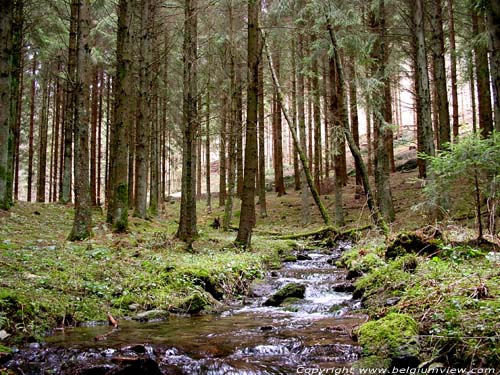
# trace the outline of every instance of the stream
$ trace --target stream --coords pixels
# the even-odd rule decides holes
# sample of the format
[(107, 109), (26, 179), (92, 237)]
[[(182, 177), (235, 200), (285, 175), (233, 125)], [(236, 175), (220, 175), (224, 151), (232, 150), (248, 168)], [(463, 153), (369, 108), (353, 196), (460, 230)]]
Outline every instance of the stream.
[[(297, 261), (284, 263), (280, 270), (269, 272), (266, 278), (253, 284), (248, 297), (242, 302), (217, 315), (183, 316), (172, 316), (166, 321), (142, 323), (130, 320), (121, 320), (119, 329), (111, 332), (109, 326), (96, 324), (91, 326), (71, 328), (55, 332), (42, 343), (33, 343), (16, 352), (11, 360), (3, 365), (18, 374), (76, 374), (83, 375), (168, 374), (211, 375), (234, 374), (250, 375), (307, 373), (312, 369), (348, 368), (360, 355), (360, 347), (351, 338), (351, 330), (364, 321), (364, 317), (356, 311), (360, 304), (354, 300), (346, 287), (346, 270), (335, 268), (334, 261), (349, 244), (345, 243), (334, 249), (322, 249), (296, 251)], [(304, 299), (295, 300), (283, 307), (267, 307), (262, 305), (271, 295), (289, 283), (298, 283), (306, 286)], [(95, 336), (107, 335), (107, 340), (95, 341)]]

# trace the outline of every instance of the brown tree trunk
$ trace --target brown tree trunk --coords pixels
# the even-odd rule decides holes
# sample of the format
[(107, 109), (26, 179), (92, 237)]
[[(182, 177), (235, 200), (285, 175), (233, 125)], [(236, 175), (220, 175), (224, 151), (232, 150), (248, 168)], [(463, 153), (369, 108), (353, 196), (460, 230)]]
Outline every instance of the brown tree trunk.
[(500, 0), (491, 0), (486, 3), (487, 29), (490, 39), (490, 46), (491, 56), (490, 58), (491, 70), (492, 92), (494, 104), (494, 112), (495, 128), (497, 132), (500, 132)]
[[(128, 230), (128, 162), (127, 153), (128, 142), (127, 131), (130, 126), (132, 114), (129, 96), (131, 87), (130, 57), (129, 52), (130, 31), (129, 27), (132, 8), (129, 0), (120, 0), (118, 10), (117, 51), (117, 60), (116, 75), (113, 82), (115, 98), (114, 105), (114, 115), (109, 134), (110, 154), (109, 180), (108, 187), (110, 191), (106, 194), (109, 200), (107, 216), (107, 222), (111, 224), (113, 231), (122, 232)], [(109, 89), (109, 78), (108, 80), (108, 91)]]
[(8, 146), (12, 141), (9, 123), (10, 119), (11, 103), (11, 68), (10, 63), (12, 56), (12, 26), (14, 15), (14, 5), (12, 1), (8, 0), (1, 0), (0, 3), (0, 146), (0, 209), (8, 209), (10, 206), (10, 199), (8, 186), (9, 161)]
[[(357, 85), (356, 66), (354, 61), (349, 65), (350, 69), (349, 96), (350, 113), (351, 123), (351, 131), (355, 144), (359, 149), (359, 125), (357, 97)], [(355, 170), (356, 192), (355, 197), (358, 198), (360, 197), (360, 189), (362, 185), (360, 168), (358, 164), (355, 164)]]
[(196, 137), (198, 125), (197, 99), (197, 17), (196, 0), (185, 0), (184, 6), (185, 8), (183, 54), (184, 65), (183, 78), (183, 125), (182, 129), (183, 133), (182, 172), (182, 189), (179, 227), (176, 235), (181, 240), (185, 242), (189, 245), (193, 242), (197, 235), (195, 187), (196, 189)]
[(221, 102), (220, 115), (220, 124), (219, 147), (219, 207), (225, 206), (226, 196), (226, 175), (227, 169), (226, 148), (227, 138), (226, 140), (227, 130), (227, 100), (226, 95), (223, 94)]
[(90, 25), (89, 0), (72, 0), (78, 3), (78, 25), (76, 69), (75, 114), (75, 164), (74, 168), (75, 182), (74, 186), (75, 202), (75, 213), (72, 230), (69, 236), (69, 241), (75, 241), (82, 240), (90, 236), (92, 223), (91, 210), (89, 178), (89, 127), (90, 115), (89, 110), (90, 94), (89, 89), (91, 48), (89, 39)]
[[(264, 72), (262, 58), (258, 66), (259, 73), (258, 71), (258, 145), (259, 161), (258, 165), (259, 175), (258, 182), (259, 180), (259, 197), (260, 217), (263, 218), (267, 217), (266, 187), (265, 160), (265, 122), (264, 99)], [(259, 33), (259, 42), (262, 43), (262, 41)]]
[(29, 134), (28, 137), (28, 165), (27, 188), (27, 201), (31, 203), (32, 197), (33, 173), (34, 144), (34, 130), (35, 108), (36, 84), (36, 71), (38, 63), (36, 54), (34, 54), (32, 63), (31, 76), (30, 108)]
[[(300, 137), (299, 145), (305, 155), (307, 152), (307, 140), (306, 131), (305, 108), (305, 90), (304, 61), (304, 40), (303, 31), (299, 29), (297, 48), (297, 54), (296, 58), (297, 66), (297, 105), (298, 119), (299, 139)], [(301, 166), (301, 223), (306, 226), (310, 221), (309, 196), (307, 178), (305, 172), (305, 168), (308, 164), (307, 162)], [(296, 144), (296, 149), (298, 149)]]
[(94, 67), (92, 76), (91, 103), (91, 120), (90, 125), (91, 129), (90, 140), (90, 187), (91, 205), (96, 207), (97, 203), (97, 193), (96, 189), (97, 181), (96, 183), (97, 177), (96, 165), (97, 134), (98, 110), (98, 87), (99, 69), (96, 67)]
[(71, 10), (69, 30), (69, 40), (66, 87), (66, 96), (64, 114), (64, 156), (62, 186), (59, 198), (60, 202), (66, 204), (71, 201), (72, 169), (73, 165), (73, 136), (75, 116), (75, 102), (76, 80), (76, 61), (77, 25), (79, 6), (78, 1), (71, 1)]
[(255, 182), (256, 178), (258, 154), (257, 149), (257, 129), (258, 95), (258, 79), (260, 55), (258, 32), (258, 17), (260, 5), (260, 0), (248, 0), (248, 65), (247, 110), (245, 157), (244, 180), (242, 195), (241, 211), (239, 228), (236, 243), (248, 248), (251, 244), (251, 238), (252, 230), (255, 224)]
[(438, 149), (445, 149), (444, 144), (451, 142), (450, 129), (450, 125), (449, 106), (447, 94), (446, 75), (445, 58), (443, 25), (442, 6), (441, 0), (432, 0), (431, 9), (432, 7), (431, 18), (431, 48), (433, 56), (433, 68), (435, 80), (434, 83), (436, 91), (436, 101), (439, 129), (439, 138)]
[[(283, 159), (282, 136), (282, 121), (281, 110), (278, 98), (278, 94), (275, 89), (273, 97), (273, 146), (274, 151), (273, 155), (275, 178), (275, 190), (278, 197), (286, 194), (284, 182), (283, 169)], [(275, 52), (274, 68), (279, 80), (280, 72), (280, 51)]]
[(314, 166), (314, 171), (313, 171), (315, 186), (319, 194), (321, 194), (321, 188), (320, 184), (321, 176), (321, 170), (320, 166), (321, 156), (321, 120), (320, 97), (319, 78), (318, 59), (314, 57), (312, 64), (312, 75), (313, 105), (314, 121), (313, 125), (314, 129), (313, 131), (314, 137), (313, 146), (314, 144), (314, 158), (313, 162)]
[(450, 53), (451, 83), (452, 105), (452, 121), (453, 141), (455, 144), (458, 140), (459, 132), (459, 110), (458, 101), (457, 78), (457, 63), (456, 40), (455, 35), (454, 4), (454, 0), (448, 0), (448, 17), (449, 39)]
[[(292, 65), (292, 111), (292, 121), (298, 132), (297, 113), (297, 81), (296, 54), (297, 56), (296, 47), (296, 39), (295, 35), (292, 39), (292, 49), (291, 53)], [(296, 148), (294, 144), (292, 144), (292, 155), (294, 175), (294, 187), (295, 191), (300, 190), (300, 172), (299, 161), (297, 152)], [(259, 66), (259, 67), (264, 64), (260, 64)]]
[(36, 202), (45, 202), (46, 188), (47, 161), (48, 125), (49, 98), (50, 98), (49, 92), (51, 84), (49, 67), (46, 65), (43, 66), (42, 93), (42, 105), (39, 123), (38, 155), (37, 182), (37, 189)]
[[(493, 124), (491, 100), (490, 81), (490, 75), (488, 63), (487, 49), (477, 43), (476, 42), (474, 50), (477, 87), (477, 93), (479, 116), (479, 127), (482, 137), (488, 137), (493, 129)], [(473, 34), (475, 37), (485, 32), (485, 27), (483, 17), (479, 15), (473, 10), (472, 18)]]

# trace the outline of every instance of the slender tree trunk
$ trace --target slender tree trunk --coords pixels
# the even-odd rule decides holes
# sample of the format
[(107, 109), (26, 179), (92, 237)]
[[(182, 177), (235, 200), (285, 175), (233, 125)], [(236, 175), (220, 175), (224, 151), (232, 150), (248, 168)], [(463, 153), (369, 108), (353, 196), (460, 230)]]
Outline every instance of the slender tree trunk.
[(35, 108), (36, 84), (36, 71), (38, 63), (36, 54), (34, 54), (33, 59), (31, 73), (31, 81), (30, 104), (30, 120), (29, 124), (28, 147), (28, 165), (27, 188), (27, 201), (31, 203), (32, 197), (33, 173), (34, 145), (34, 130)]
[[(273, 146), (274, 151), (273, 155), (274, 161), (275, 183), (275, 190), (278, 197), (286, 194), (284, 182), (283, 169), (282, 123), (282, 120), (280, 104), (277, 95), (276, 89), (273, 96), (273, 106), (274, 110), (273, 117)], [(280, 72), (280, 52), (278, 49), (275, 54), (274, 68), (279, 80)]]
[(150, 22), (151, 3), (155, 0), (141, 0), (140, 52), (139, 65), (139, 92), (138, 121), (136, 126), (135, 161), (135, 169), (134, 216), (141, 218), (147, 218), (147, 204), (148, 182), (150, 141), (151, 133), (151, 114), (150, 95), (151, 83), (152, 39), (153, 31)]
[(90, 186), (91, 202), (92, 206), (96, 206), (97, 204), (96, 179), (97, 180), (96, 162), (97, 134), (98, 110), (98, 76), (99, 78), (98, 68), (95, 66), (93, 70), (92, 78), (91, 101), (91, 120), (90, 124), (91, 128), (90, 141)]
[(445, 58), (444, 41), (443, 22), (442, 9), (442, 0), (432, 0), (431, 9), (432, 7), (431, 22), (431, 48), (433, 56), (433, 67), (435, 78), (434, 86), (436, 86), (437, 100), (436, 104), (438, 112), (439, 122), (439, 139), (438, 148), (443, 150), (445, 144), (451, 142), (450, 127), (449, 104), (447, 94)]
[(392, 222), (395, 216), (390, 185), (390, 160), (389, 151), (387, 146), (389, 142), (392, 142), (392, 135), (389, 131), (388, 126), (392, 112), (388, 107), (390, 103), (387, 98), (386, 88), (389, 83), (386, 76), (387, 66), (387, 48), (385, 16), (385, 0), (379, 0), (378, 17), (374, 21), (372, 26), (378, 34), (377, 41), (374, 47), (373, 56), (375, 63), (374, 69), (376, 77), (382, 82), (382, 86), (376, 94), (379, 99), (376, 104), (378, 108), (375, 109), (374, 128), (376, 134), (378, 135), (376, 145), (375, 179), (377, 190), (377, 203), (381, 213), (386, 221)]
[[(291, 53), (292, 65), (292, 112), (292, 120), (298, 132), (297, 113), (297, 81), (296, 54), (297, 56), (296, 47), (296, 38), (294, 35), (292, 38), (292, 49)], [(292, 144), (292, 153), (294, 176), (294, 187), (296, 191), (300, 189), (301, 185), (300, 180), (300, 172), (299, 161), (297, 152), (296, 148), (294, 144)], [(263, 64), (260, 64), (259, 67), (260, 68)]]
[(250, 247), (252, 230), (255, 224), (255, 193), (258, 152), (257, 151), (257, 132), (258, 98), (258, 79), (260, 55), (258, 32), (258, 17), (260, 5), (260, 0), (248, 0), (248, 69), (247, 106), (246, 138), (245, 151), (245, 163), (240, 222), (236, 243), (242, 245), (246, 248)]
[[(264, 99), (264, 72), (262, 58), (258, 66), (259, 73), (258, 71), (258, 146), (259, 160), (258, 164), (259, 176), (258, 180), (259, 182), (259, 197), (260, 217), (263, 218), (267, 217), (266, 187), (265, 160), (265, 122)], [(262, 40), (259, 33), (259, 41), (262, 45)]]
[(342, 88), (340, 87), (340, 81), (338, 76), (337, 65), (334, 57), (332, 55), (329, 59), (329, 70), (331, 94), (331, 98), (332, 98), (329, 111), (332, 121), (332, 133), (334, 140), (334, 149), (335, 153), (334, 162), (334, 191), (335, 201), (334, 206), (336, 222), (337, 226), (343, 226), (345, 223), (343, 206), (342, 187), (343, 189), (342, 172), (342, 164), (340, 148), (343, 143), (344, 137), (343, 130), (349, 118), (343, 116), (347, 113), (345, 107)]
[[(479, 114), (479, 127), (482, 137), (488, 137), (493, 129), (493, 124), (491, 100), (490, 81), (490, 76), (487, 52), (486, 48), (476, 43), (474, 49), (477, 85), (477, 95)], [(473, 35), (477, 36), (481, 34), (485, 31), (485, 27), (483, 17), (479, 15), (473, 10), (472, 19)]]
[(117, 61), (116, 76), (114, 80), (115, 106), (113, 122), (111, 122), (110, 137), (110, 158), (111, 164), (109, 170), (109, 183), (108, 187), (112, 192), (107, 194), (109, 201), (107, 216), (107, 221), (111, 224), (114, 231), (121, 232), (126, 231), (128, 227), (128, 162), (127, 153), (128, 142), (127, 131), (130, 125), (132, 115), (129, 96), (131, 87), (130, 57), (129, 53), (130, 31), (129, 26), (132, 7), (129, 0), (120, 0), (119, 4), (118, 13), (117, 50)]
[[(420, 105), (416, 107), (420, 112), (421, 130), (420, 130), (422, 142), (422, 152), (430, 156), (434, 156), (435, 150), (433, 138), (431, 112), (429, 78), (427, 64), (427, 55), (425, 39), (424, 20), (424, 9), (423, 0), (416, 0), (415, 2), (409, 1), (412, 3), (413, 17), (415, 27), (416, 49), (417, 85), (417, 93)], [(427, 164), (422, 177), (427, 178)]]
[(242, 95), (243, 85), (241, 75), (241, 70), (238, 63), (235, 69), (235, 74), (236, 94), (235, 98), (236, 102), (235, 113), (236, 129), (235, 127), (236, 145), (236, 178), (237, 184), (236, 186), (237, 196), (241, 198), (243, 189), (244, 177), (243, 152), (243, 123), (242, 114), (243, 108)]
[(477, 133), (477, 114), (476, 97), (475, 82), (474, 65), (472, 53), (471, 53), (468, 60), (468, 67), (470, 89), (471, 105), (471, 113), (473, 129), (473, 133)]
[(12, 56), (12, 26), (14, 15), (14, 3), (9, 0), (1, 0), (0, 3), (0, 146), (0, 209), (9, 209), (11, 198), (9, 195), (8, 183), (9, 163), (8, 146), (12, 141), (9, 123), (11, 107), (11, 68), (10, 63)]
[(226, 140), (227, 130), (227, 99), (224, 94), (221, 101), (220, 118), (220, 125), (219, 148), (219, 207), (225, 206), (226, 196), (226, 175), (227, 169), (226, 148), (227, 138)]
[(24, 56), (21, 56), (20, 83), (20, 88), (18, 94), (16, 109), (16, 123), (14, 137), (14, 200), (17, 201), (19, 200), (19, 185), (20, 159), (21, 131), (21, 126), (23, 114), (22, 107), (24, 91), (24, 68), (25, 60)]
[(456, 44), (455, 31), (454, 8), (454, 0), (448, 0), (448, 13), (449, 43), (450, 53), (451, 83), (452, 105), (452, 120), (453, 142), (457, 143), (459, 134), (459, 109), (458, 102), (457, 79), (457, 59)]
[[(307, 140), (306, 131), (305, 108), (305, 91), (304, 62), (304, 38), (303, 31), (299, 30), (297, 48), (297, 97), (298, 126), (300, 139), (298, 147), (294, 142), (296, 150), (298, 151), (299, 145), (305, 155), (307, 152)], [(301, 223), (306, 226), (310, 221), (309, 196), (307, 177), (305, 171), (306, 164), (301, 164)]]
[(321, 177), (321, 170), (320, 166), (321, 156), (321, 120), (320, 97), (319, 78), (318, 59), (314, 57), (312, 64), (312, 79), (313, 101), (314, 123), (313, 125), (314, 129), (313, 134), (314, 132), (314, 173), (313, 171), (314, 176), (315, 186), (319, 194), (321, 194), (321, 187), (320, 183)]
[(205, 116), (206, 127), (205, 136), (206, 134), (205, 147), (206, 171), (206, 183), (207, 205), (207, 212), (210, 213), (212, 212), (211, 194), (211, 170), (210, 139), (211, 141), (210, 132), (210, 126), (211, 104), (211, 80), (210, 69), (209, 71), (207, 81), (206, 106), (206, 118)]
[(23, 30), (24, 16), (23, 14), (24, 0), (15, 0), (12, 21), (11, 49), (10, 70), (10, 92), (9, 131), (9, 139), (7, 144), (8, 150), (8, 158), (5, 201), (5, 206), (11, 206), (14, 204), (13, 199), (16, 152), (20, 134), (17, 126), (21, 103), (21, 99), (19, 95), (22, 79), (22, 64)]
[(184, 67), (183, 80), (184, 84), (183, 89), (183, 142), (182, 165), (182, 186), (181, 205), (179, 225), (177, 233), (177, 237), (190, 245), (197, 236), (195, 191), (196, 185), (196, 137), (198, 125), (197, 99), (197, 17), (196, 0), (185, 0), (184, 38), (183, 47), (183, 55)]
[(99, 79), (100, 84), (99, 89), (99, 101), (98, 118), (97, 141), (97, 194), (97, 206), (101, 206), (101, 194), (102, 158), (102, 131), (103, 109), (103, 97), (105, 81), (104, 80), (104, 69), (101, 69)]
[(76, 68), (75, 115), (75, 166), (74, 170), (75, 180), (74, 192), (75, 196), (75, 213), (72, 231), (69, 236), (70, 241), (82, 240), (90, 236), (92, 223), (91, 210), (89, 176), (89, 127), (90, 115), (89, 111), (90, 91), (89, 93), (91, 47), (89, 38), (90, 28), (89, 0), (72, 0), (78, 3), (78, 26)]
[(329, 176), (330, 169), (330, 160), (331, 150), (330, 143), (331, 136), (330, 127), (331, 125), (329, 120), (328, 109), (330, 105), (328, 85), (328, 63), (327, 59), (323, 59), (323, 76), (322, 93), (325, 111), (324, 109), (324, 149), (323, 153), (324, 165), (323, 173), (325, 180), (329, 181), (330, 175)]
[(62, 186), (59, 199), (61, 203), (68, 204), (71, 200), (72, 173), (73, 155), (73, 136), (75, 116), (76, 65), (77, 24), (79, 5), (78, 1), (71, 1), (71, 10), (69, 32), (69, 41), (67, 69), (66, 92), (66, 98), (64, 114), (64, 160)]
[(46, 65), (43, 66), (42, 95), (42, 106), (39, 123), (38, 155), (37, 182), (37, 191), (36, 202), (45, 202), (46, 189), (47, 159), (48, 128), (48, 123), (49, 99), (50, 97), (49, 93), (51, 84), (50, 75), (50, 68)]
[(490, 39), (490, 47), (491, 55), (490, 59), (491, 71), (492, 91), (494, 106), (494, 114), (495, 128), (497, 132), (500, 132), (500, 0), (490, 0), (486, 5), (487, 29)]
[[(349, 100), (350, 109), (351, 125), (351, 131), (355, 144), (359, 149), (359, 125), (357, 97), (357, 85), (356, 66), (354, 61), (350, 65)], [(360, 197), (360, 189), (362, 185), (361, 176), (361, 172), (358, 164), (356, 164), (355, 169), (356, 192), (355, 197), (358, 198)]]

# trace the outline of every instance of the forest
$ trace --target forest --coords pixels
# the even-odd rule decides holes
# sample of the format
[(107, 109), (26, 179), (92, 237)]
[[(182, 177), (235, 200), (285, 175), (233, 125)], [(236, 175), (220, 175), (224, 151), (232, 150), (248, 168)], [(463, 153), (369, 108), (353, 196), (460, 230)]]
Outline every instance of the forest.
[(0, 0), (0, 374), (331, 374), (459, 372), (498, 374), (500, 363), (500, 0), (15, 0)]

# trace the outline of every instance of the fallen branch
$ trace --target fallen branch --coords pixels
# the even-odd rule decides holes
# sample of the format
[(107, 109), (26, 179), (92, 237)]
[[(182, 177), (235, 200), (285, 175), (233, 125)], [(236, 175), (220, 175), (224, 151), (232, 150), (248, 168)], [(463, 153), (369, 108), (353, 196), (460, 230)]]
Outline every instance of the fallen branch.
[(348, 237), (353, 237), (359, 232), (372, 228), (373, 226), (370, 224), (358, 228), (354, 228), (342, 231), (340, 231), (335, 228), (331, 226), (323, 227), (317, 230), (313, 231), (295, 234), (278, 236), (279, 239), (302, 239), (312, 237), (316, 239), (320, 239), (331, 238), (336, 239)]

